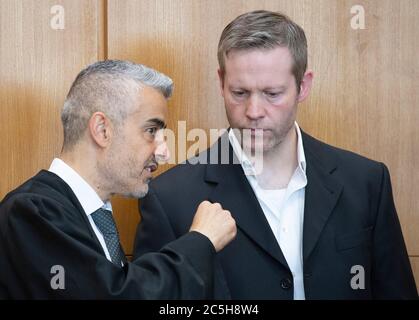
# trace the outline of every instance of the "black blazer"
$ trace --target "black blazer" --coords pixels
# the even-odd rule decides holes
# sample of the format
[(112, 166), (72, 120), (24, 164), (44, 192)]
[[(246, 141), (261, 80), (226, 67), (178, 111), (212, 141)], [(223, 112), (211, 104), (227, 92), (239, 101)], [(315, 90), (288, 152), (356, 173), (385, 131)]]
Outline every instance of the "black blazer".
[[(307, 164), (306, 170), (308, 181), (305, 192), (305, 201), (303, 235), (304, 286), (306, 299), (381, 299), (417, 298), (417, 292), (393, 199), (389, 173), (385, 165), (323, 143), (303, 133), (302, 137)], [(221, 266), (216, 268), (216, 298), (251, 299), (293, 299), (293, 280), (290, 270), (253, 191), (244, 174), (240, 164), (203, 164), (193, 165), (188, 163), (179, 165), (161, 175), (151, 183), (148, 196), (140, 201), (142, 217), (137, 233), (134, 254), (137, 258), (147, 252), (158, 250), (167, 243), (187, 232), (196, 209), (200, 202), (207, 199), (219, 203), (231, 212), (237, 223), (238, 231), (236, 239), (217, 255)], [(361, 274), (359, 270), (351, 270), (353, 266), (363, 266), (365, 273), (365, 289), (352, 289), (350, 280), (356, 281)], [(201, 160), (209, 156), (200, 154)], [(211, 148), (219, 147), (220, 142)], [(230, 145), (230, 158), (233, 153)]]
[[(6, 196), (0, 204), (0, 299), (105, 299), (114, 298), (137, 299), (208, 299), (213, 297), (213, 270), (215, 250), (209, 239), (197, 232), (192, 232), (167, 245), (158, 253), (149, 254), (137, 259), (121, 268), (108, 261), (82, 207), (69, 186), (61, 178), (50, 172), (43, 171)], [(64, 270), (64, 289), (53, 289), (51, 281), (55, 283), (56, 270), (51, 273), (51, 268), (56, 265), (62, 266)]]

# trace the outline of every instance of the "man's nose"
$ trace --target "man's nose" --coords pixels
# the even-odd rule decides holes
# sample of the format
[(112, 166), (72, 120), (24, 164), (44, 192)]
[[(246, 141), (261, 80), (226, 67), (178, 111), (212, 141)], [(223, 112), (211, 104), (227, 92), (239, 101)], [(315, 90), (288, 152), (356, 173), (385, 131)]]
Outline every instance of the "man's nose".
[(252, 94), (249, 98), (247, 102), (246, 109), (246, 115), (249, 119), (253, 120), (257, 120), (264, 117), (265, 115), (265, 111), (262, 100), (260, 98), (257, 94)]
[(155, 158), (158, 163), (164, 163), (168, 161), (170, 157), (170, 153), (164, 134), (164, 130), (159, 130), (156, 135), (155, 141), (156, 147), (154, 152)]

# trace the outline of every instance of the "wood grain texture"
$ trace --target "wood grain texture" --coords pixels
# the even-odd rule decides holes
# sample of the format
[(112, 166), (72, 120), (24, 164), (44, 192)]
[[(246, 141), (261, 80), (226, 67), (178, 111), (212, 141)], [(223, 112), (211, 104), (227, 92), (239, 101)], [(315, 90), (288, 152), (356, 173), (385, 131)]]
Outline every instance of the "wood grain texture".
[(413, 272), (415, 276), (416, 285), (418, 289), (418, 295), (419, 293), (419, 256), (413, 256), (415, 257), (410, 257), (410, 260)]
[[(419, 24), (414, 14), (419, 11), (419, 1), (322, 1), (320, 6), (313, 7), (311, 12), (302, 23), (307, 31), (310, 51), (310, 66), (315, 72), (314, 86), (310, 99), (300, 107), (299, 121), (303, 128), (312, 134), (327, 142), (385, 163), (389, 167), (392, 179), (394, 196), (409, 252), (413, 255), (419, 255), (419, 201), (417, 195), (419, 191), (419, 175), (415, 169), (419, 161), (419, 127), (414, 124), (419, 122), (419, 94), (417, 88), (419, 77), (419, 61), (416, 56), (419, 49)], [(350, 25), (350, 7), (355, 4), (361, 4), (365, 7), (366, 23), (366, 30), (353, 30)]]
[[(73, 80), (82, 67), (97, 59), (96, 17), (96, 1), (74, 0), (62, 1), (26, 1), (0, 0), (0, 61), (1, 65), (0, 108), (1, 119), (0, 134), (0, 166), (5, 173), (0, 181), (0, 198), (43, 168), (48, 168), (53, 158), (59, 154), (62, 143), (62, 129), (60, 119), (60, 112), (65, 97)], [(58, 3), (64, 7), (65, 19), (64, 30), (55, 30), (50, 27), (50, 19), (54, 16), (50, 12), (50, 8)]]

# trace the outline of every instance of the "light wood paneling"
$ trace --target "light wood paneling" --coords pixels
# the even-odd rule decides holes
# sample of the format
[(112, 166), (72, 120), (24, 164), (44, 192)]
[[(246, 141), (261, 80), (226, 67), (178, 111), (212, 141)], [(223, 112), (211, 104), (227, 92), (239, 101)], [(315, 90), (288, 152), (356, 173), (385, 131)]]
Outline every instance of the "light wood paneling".
[(418, 289), (418, 294), (419, 292), (419, 256), (415, 256), (410, 258), (411, 265), (415, 276), (416, 285)]
[[(301, 107), (299, 121), (307, 131), (330, 143), (385, 163), (390, 168), (394, 195), (409, 252), (412, 256), (419, 254), (419, 179), (416, 167), (419, 162), (419, 126), (419, 93), (416, 86), (419, 81), (419, 60), (417, 54), (419, 47), (419, 24), (415, 14), (419, 9), (419, 1), (395, 1), (322, 1), (316, 6), (306, 11), (307, 15), (303, 22), (309, 40), (310, 54), (310, 66), (315, 72), (314, 88), (310, 99)], [(350, 23), (350, 7), (356, 4), (361, 4), (365, 7), (366, 23), (366, 30), (352, 30)]]
[[(59, 154), (62, 143), (62, 129), (60, 121), (60, 110), (71, 83), (81, 68), (97, 59), (97, 23), (96, 10), (97, 2), (93, 0), (41, 1), (30, 1), (0, 0), (0, 61), (1, 65), (0, 108), (1, 119), (0, 134), (0, 166), (5, 173), (0, 180), (0, 198), (37, 172), (42, 168), (48, 168), (52, 159)], [(50, 19), (54, 16), (50, 12), (52, 6), (57, 4), (63, 5), (65, 22), (63, 30), (53, 30), (50, 25)]]

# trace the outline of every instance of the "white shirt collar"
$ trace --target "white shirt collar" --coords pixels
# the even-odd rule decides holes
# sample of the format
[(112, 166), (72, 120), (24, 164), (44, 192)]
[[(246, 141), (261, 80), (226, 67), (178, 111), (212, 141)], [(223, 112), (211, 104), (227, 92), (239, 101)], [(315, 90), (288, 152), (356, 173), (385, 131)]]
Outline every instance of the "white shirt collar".
[[(239, 142), (234, 133), (234, 130), (229, 130), (229, 140), (231, 144), (235, 154), (241, 165), (246, 175), (255, 175), (256, 169), (255, 171), (254, 163), (251, 162), (247, 155), (243, 151), (241, 146)], [(299, 125), (295, 121), (295, 127), (297, 134), (297, 152), (298, 166), (305, 176), (306, 170), (306, 161), (301, 132)]]
[(302, 246), (304, 218), (305, 188), (307, 184), (306, 167), (306, 161), (301, 133), (299, 126), (295, 122), (295, 129), (297, 133), (297, 158), (298, 164), (286, 188), (280, 189), (265, 189), (259, 185), (256, 175), (246, 174), (246, 166), (253, 167), (249, 160), (244, 153), (232, 129), (229, 134), (230, 142), (235, 153), (241, 164), (246, 175), (246, 178), (253, 190), (264, 214), (292, 273), (294, 282), (294, 299), (305, 299), (303, 267)]
[(101, 200), (99, 196), (93, 188), (73, 169), (62, 160), (56, 157), (52, 162), (49, 171), (54, 173), (66, 182), (70, 187), (76, 196), (86, 214), (89, 215), (96, 211), (98, 209), (102, 207), (105, 209), (112, 211), (112, 207), (109, 201), (105, 203)]

